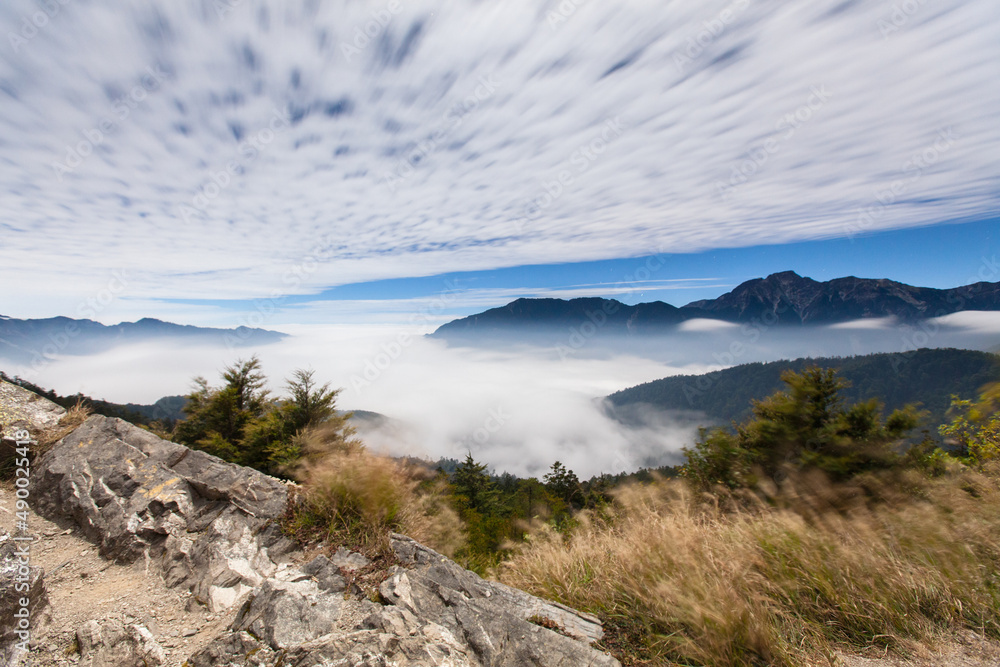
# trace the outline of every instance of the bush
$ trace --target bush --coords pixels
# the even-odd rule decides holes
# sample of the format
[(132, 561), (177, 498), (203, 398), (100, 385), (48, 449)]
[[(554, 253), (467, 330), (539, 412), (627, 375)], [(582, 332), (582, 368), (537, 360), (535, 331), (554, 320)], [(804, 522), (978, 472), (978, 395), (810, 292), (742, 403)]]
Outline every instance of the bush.
[(327, 424), (307, 430), (296, 439), (304, 455), (293, 474), (302, 484), (293, 501), (292, 511), (286, 521), (286, 529), (303, 541), (318, 539), (355, 548), (371, 556), (388, 553), (390, 531), (403, 533), (447, 555), (453, 555), (462, 544), (463, 528), (457, 514), (449, 504), (444, 483), (430, 479), (427, 471), (390, 458), (371, 454), (358, 440), (344, 440), (341, 431)]

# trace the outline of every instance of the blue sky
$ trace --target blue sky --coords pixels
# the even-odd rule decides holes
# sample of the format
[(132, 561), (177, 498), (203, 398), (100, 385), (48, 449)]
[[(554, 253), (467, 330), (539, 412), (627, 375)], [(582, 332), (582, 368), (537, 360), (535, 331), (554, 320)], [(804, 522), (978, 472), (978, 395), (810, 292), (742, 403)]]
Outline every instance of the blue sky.
[[(1, 315), (32, 318), (93, 312), (104, 323), (149, 316), (191, 324), (236, 325), (267, 309), (264, 324), (393, 322), (419, 311), (434, 320), (496, 306), (518, 296), (616, 295), (628, 302), (660, 299), (676, 304), (717, 295), (746, 279), (788, 269), (822, 280), (849, 274), (941, 287), (969, 282), (996, 250), (991, 234), (1000, 206), (1000, 5), (993, 0), (937, 0), (901, 13), (883, 0), (755, 0), (562, 2), (409, 0), (402, 3), (288, 0), (125, 0), (54, 3), (42, 17), (34, 0), (8, 0), (0, 10), (0, 244)], [(623, 294), (619, 287), (655, 252), (669, 260)]]

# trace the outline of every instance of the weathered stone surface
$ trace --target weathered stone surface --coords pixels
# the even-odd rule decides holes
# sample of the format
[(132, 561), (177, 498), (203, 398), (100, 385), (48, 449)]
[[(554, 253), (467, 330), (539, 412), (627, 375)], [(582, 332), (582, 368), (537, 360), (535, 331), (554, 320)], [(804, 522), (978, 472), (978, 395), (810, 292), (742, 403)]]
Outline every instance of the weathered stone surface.
[(344, 597), (322, 591), (313, 579), (302, 572), (302, 579), (290, 581), (268, 579), (256, 590), (242, 606), (231, 627), (234, 631), (247, 631), (264, 641), (272, 648), (282, 649), (310, 641), (334, 631), (341, 614), (344, 601)]
[[(30, 638), (31, 629), (37, 628), (48, 603), (48, 597), (44, 579), (44, 573), (41, 568), (30, 566), (30, 558), (25, 558), (23, 549), (27, 542), (16, 541), (7, 531), (0, 530), (0, 665), (14, 665), (18, 656), (24, 654), (23, 646)], [(28, 601), (26, 608), (20, 603), (24, 600)], [(25, 608), (27, 616), (23, 616)]]
[(346, 589), (347, 583), (340, 571), (339, 567), (332, 562), (327, 557), (320, 555), (302, 567), (302, 571), (315, 579), (320, 589), (334, 593), (342, 591)]
[(164, 651), (147, 628), (139, 624), (124, 625), (117, 621), (103, 621), (91, 620), (76, 630), (76, 634), (80, 655), (79, 667), (152, 667), (163, 664), (165, 660)]
[(287, 490), (283, 483), (250, 469), (228, 464), (217, 458), (159, 438), (124, 421), (95, 415), (57, 444), (36, 463), (30, 492), (37, 511), (50, 517), (67, 516), (74, 520), (107, 557), (129, 562), (141, 557), (158, 563), (169, 586), (186, 586), (215, 612), (232, 605), (243, 594), (259, 585), (275, 571), (276, 561), (292, 547), (273, 523), (286, 510)]
[[(406, 536), (395, 534), (391, 537), (393, 550), (407, 569), (398, 569), (394, 575), (384, 583), (382, 592), (385, 597), (411, 608), (419, 606), (440, 611), (441, 605), (452, 599), (462, 599), (475, 604), (483, 604), (525, 620), (534, 617), (546, 619), (557, 625), (565, 635), (588, 643), (600, 640), (604, 636), (600, 619), (557, 603), (544, 600), (498, 582), (484, 580), (474, 573), (463, 568), (442, 555)], [(413, 584), (438, 591), (437, 597), (413, 599)]]
[(20, 428), (27, 428), (34, 433), (57, 426), (59, 421), (66, 412), (64, 408), (32, 392), (5, 381), (0, 381), (0, 430), (5, 432), (9, 429)]

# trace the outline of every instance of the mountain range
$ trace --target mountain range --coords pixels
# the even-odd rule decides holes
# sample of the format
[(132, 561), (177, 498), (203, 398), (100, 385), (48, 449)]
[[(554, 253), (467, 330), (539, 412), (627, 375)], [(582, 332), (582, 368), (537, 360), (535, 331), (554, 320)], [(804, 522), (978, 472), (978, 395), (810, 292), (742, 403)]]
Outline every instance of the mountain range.
[(0, 357), (18, 363), (30, 363), (59, 354), (77, 355), (101, 352), (120, 345), (157, 341), (168, 339), (176, 342), (224, 344), (234, 347), (256, 346), (276, 342), (284, 338), (286, 334), (268, 330), (243, 327), (224, 329), (180, 325), (149, 318), (109, 326), (87, 319), (80, 320), (63, 317), (40, 319), (17, 319), (0, 316)]
[(522, 329), (540, 330), (580, 326), (590, 321), (604, 333), (657, 333), (691, 319), (712, 319), (735, 323), (763, 322), (769, 325), (802, 326), (832, 324), (866, 318), (893, 317), (901, 321), (912, 322), (967, 310), (1000, 311), (1000, 283), (981, 282), (951, 289), (916, 287), (890, 280), (847, 277), (821, 282), (786, 271), (744, 282), (719, 298), (695, 301), (680, 308), (660, 301), (628, 305), (614, 299), (580, 298), (569, 300), (550, 298), (520, 298), (506, 305), (444, 324), (431, 335), (443, 339), (487, 338)]

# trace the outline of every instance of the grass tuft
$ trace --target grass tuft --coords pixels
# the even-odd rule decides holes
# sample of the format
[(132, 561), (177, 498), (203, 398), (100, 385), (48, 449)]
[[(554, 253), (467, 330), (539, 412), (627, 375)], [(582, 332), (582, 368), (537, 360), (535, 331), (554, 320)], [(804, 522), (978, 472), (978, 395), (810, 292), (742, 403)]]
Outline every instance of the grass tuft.
[[(620, 489), (611, 514), (601, 519), (584, 516), (571, 536), (539, 534), (503, 567), (504, 582), (603, 617), (608, 635), (603, 644), (626, 664), (730, 666), (826, 664), (835, 649), (893, 651), (899, 655), (957, 625), (997, 639), (1000, 635), (1000, 494), (997, 475), (965, 469), (942, 477), (883, 480), (872, 476), (853, 484), (829, 484), (814, 476), (793, 478), (764, 495), (699, 498), (681, 481), (662, 481)], [(900, 488), (920, 489), (917, 496)]]

